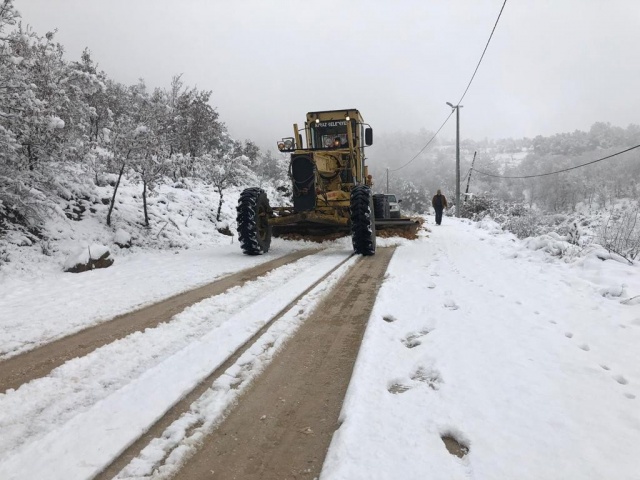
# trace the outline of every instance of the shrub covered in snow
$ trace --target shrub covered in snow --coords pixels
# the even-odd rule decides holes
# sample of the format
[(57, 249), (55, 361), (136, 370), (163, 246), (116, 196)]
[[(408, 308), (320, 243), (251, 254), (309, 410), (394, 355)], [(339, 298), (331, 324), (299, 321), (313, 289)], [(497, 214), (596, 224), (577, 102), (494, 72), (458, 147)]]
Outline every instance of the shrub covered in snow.
[(640, 206), (637, 202), (629, 204), (624, 204), (619, 208), (612, 208), (600, 229), (598, 236), (598, 242), (609, 251), (616, 253), (630, 260), (636, 260), (640, 255)]

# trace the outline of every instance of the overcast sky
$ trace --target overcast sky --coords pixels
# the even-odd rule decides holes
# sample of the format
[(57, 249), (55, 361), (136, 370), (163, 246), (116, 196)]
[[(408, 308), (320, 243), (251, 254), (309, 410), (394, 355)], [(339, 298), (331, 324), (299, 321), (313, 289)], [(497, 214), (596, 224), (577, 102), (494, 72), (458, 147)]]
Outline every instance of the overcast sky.
[[(58, 28), (57, 40), (65, 46), (68, 60), (76, 60), (86, 46), (111, 79), (130, 84), (143, 77), (150, 87), (167, 87), (173, 74), (183, 73), (186, 84), (213, 91), (212, 103), (235, 138), (255, 140), (262, 148), (275, 150), (275, 140), (291, 135), (293, 122), (303, 123), (306, 111), (358, 108), (377, 134), (403, 131), (436, 130), (450, 111), (445, 102), (456, 103), (466, 88), (504, 0), (315, 0), (14, 0), (24, 20), (40, 34)], [(498, 138), (543, 135), (589, 128), (597, 120), (625, 127), (630, 123), (640, 123), (640, 0), (509, 0), (487, 53), (461, 109), (461, 133), (464, 138)], [(443, 137), (454, 138), (456, 125), (452, 120), (443, 131)]]

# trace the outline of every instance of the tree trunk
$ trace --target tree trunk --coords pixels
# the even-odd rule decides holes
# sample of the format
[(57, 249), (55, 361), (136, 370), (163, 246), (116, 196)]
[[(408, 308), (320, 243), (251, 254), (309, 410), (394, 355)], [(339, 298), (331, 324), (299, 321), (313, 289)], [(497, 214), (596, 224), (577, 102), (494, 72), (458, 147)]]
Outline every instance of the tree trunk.
[(27, 144), (28, 159), (29, 165), (29, 170), (34, 172), (36, 164), (37, 160), (36, 155), (33, 153), (31, 144)]
[(143, 204), (144, 216), (145, 226), (149, 228), (149, 220), (147, 206), (147, 184), (146, 180), (143, 179)]
[(125, 167), (125, 162), (123, 162), (119, 173), (118, 179), (116, 183), (108, 212), (107, 219), (107, 225), (111, 227), (111, 217), (112, 211), (114, 207), (116, 197), (119, 186)]
[(216, 221), (219, 222), (221, 219), (221, 210), (223, 202), (223, 192), (222, 187), (218, 186), (217, 188), (219, 195), (220, 195), (218, 208), (216, 217)]

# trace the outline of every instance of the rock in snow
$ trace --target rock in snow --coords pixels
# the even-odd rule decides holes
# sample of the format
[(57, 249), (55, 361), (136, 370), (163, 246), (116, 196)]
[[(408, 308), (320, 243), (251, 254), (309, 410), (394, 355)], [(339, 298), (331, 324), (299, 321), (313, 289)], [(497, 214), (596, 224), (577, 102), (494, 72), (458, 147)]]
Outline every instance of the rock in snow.
[(67, 257), (63, 268), (65, 272), (78, 273), (91, 270), (98, 268), (106, 268), (110, 266), (114, 263), (114, 259), (110, 257), (110, 252), (107, 246), (97, 244), (93, 244), (90, 246), (80, 248)]
[(114, 239), (114, 243), (118, 246), (122, 248), (127, 248), (131, 247), (132, 238), (129, 233), (122, 229), (118, 229), (115, 234)]

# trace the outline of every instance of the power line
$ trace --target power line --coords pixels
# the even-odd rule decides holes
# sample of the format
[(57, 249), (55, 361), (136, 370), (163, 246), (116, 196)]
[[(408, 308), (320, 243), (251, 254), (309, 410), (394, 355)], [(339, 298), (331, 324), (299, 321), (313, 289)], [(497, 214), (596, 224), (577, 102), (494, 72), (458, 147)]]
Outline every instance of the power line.
[(596, 163), (619, 155), (630, 151), (635, 149), (640, 148), (640, 144), (627, 149), (602, 158), (591, 161), (583, 164), (568, 168), (552, 172), (541, 174), (521, 176), (506, 176), (496, 175), (480, 171), (474, 168), (472, 170), (480, 174), (487, 176), (496, 178), (515, 179), (520, 179), (540, 177), (552, 175), (576, 169)]
[(399, 170), (407, 166), (415, 160), (431, 143), (436, 137), (442, 129), (452, 115), (454, 110), (452, 110), (438, 129), (431, 138), (419, 152), (410, 160), (402, 166), (395, 169), (390, 169), (389, 172), (394, 172)]
[(462, 101), (470, 87), (473, 81), (482, 61), (490, 43), (499, 21), (502, 13), (507, 2), (507, 0), (504, 1), (491, 33), (481, 56), (478, 63), (468, 84), (461, 98), (457, 103), (459, 105)]
[[(499, 21), (502, 13), (507, 2), (507, 0), (504, 1), (489, 38), (486, 44), (478, 63), (464, 92), (457, 104), (460, 105), (461, 101), (466, 95), (474, 79), (482, 61), (490, 43)], [(452, 115), (453, 113), (453, 109), (438, 129), (425, 145), (415, 156), (402, 166), (395, 169), (389, 169), (389, 172), (394, 172), (404, 168), (410, 164), (429, 146), (439, 133)]]

